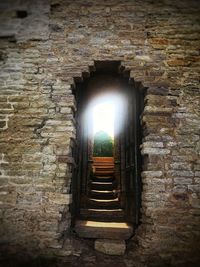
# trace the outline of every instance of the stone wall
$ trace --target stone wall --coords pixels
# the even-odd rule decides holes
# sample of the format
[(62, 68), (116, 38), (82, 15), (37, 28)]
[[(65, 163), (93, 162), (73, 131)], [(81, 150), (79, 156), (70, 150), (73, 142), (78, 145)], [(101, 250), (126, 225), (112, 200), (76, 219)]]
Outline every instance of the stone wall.
[[(62, 255), (77, 255), (77, 249), (74, 245), (70, 232), (70, 218), (69, 205), (71, 201), (70, 190), (73, 160), (71, 153), (75, 136), (74, 114), (76, 110), (76, 105), (72, 91), (76, 80), (80, 80), (92, 70), (95, 60), (119, 60), (136, 84), (142, 83), (147, 89), (144, 112), (142, 119), (144, 137), (141, 149), (144, 160), (142, 179), (143, 187), (141, 224), (134, 239), (138, 241), (138, 251), (145, 259), (159, 261), (177, 266), (183, 262), (197, 261), (199, 256), (200, 226), (200, 141), (199, 72), (200, 56), (199, 52), (200, 28), (199, 18), (200, 6), (197, 0), (164, 0), (160, 1), (120, 0), (101, 1), (81, 0), (72, 1), (66, 0), (20, 1), (1, 1), (0, 34), (0, 87), (0, 237), (1, 245), (9, 250), (13, 247), (29, 252)], [(135, 252), (129, 249), (128, 254), (131, 260)]]

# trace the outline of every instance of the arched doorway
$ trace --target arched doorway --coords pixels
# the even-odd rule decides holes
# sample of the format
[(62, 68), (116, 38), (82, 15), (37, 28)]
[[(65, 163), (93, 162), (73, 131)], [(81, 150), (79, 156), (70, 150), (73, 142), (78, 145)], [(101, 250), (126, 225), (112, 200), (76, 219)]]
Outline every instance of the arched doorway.
[[(81, 83), (76, 84), (75, 94), (77, 103), (76, 122), (77, 137), (74, 152), (75, 165), (72, 183), (73, 198), (72, 211), (72, 223), (79, 236), (91, 238), (112, 238), (127, 239), (134, 234), (134, 231), (139, 223), (141, 183), (140, 177), (142, 162), (140, 152), (140, 147), (142, 136), (140, 118), (143, 108), (144, 90), (140, 90), (130, 83), (129, 77), (125, 77), (119, 72), (120, 62), (116, 61), (95, 62), (96, 70), (87, 78)], [(93, 115), (91, 111), (93, 109), (88, 109), (95, 100), (105, 95), (116, 104), (115, 113), (113, 120), (113, 154), (108, 157), (96, 157), (94, 153), (94, 142), (93, 127), (91, 125)], [(122, 101), (117, 103), (117, 99)], [(109, 109), (107, 113), (109, 116)]]

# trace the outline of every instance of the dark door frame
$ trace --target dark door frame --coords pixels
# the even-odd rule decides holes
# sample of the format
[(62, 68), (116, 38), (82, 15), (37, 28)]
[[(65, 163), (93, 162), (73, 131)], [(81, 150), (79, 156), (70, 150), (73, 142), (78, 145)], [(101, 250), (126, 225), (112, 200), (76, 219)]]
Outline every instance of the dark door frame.
[[(119, 191), (122, 191), (121, 199), (122, 207), (126, 210), (127, 220), (136, 226), (139, 224), (141, 200), (141, 177), (140, 177), (142, 165), (142, 158), (140, 152), (140, 145), (142, 141), (142, 132), (140, 120), (143, 111), (144, 103), (144, 97), (145, 91), (143, 86), (136, 88), (133, 84), (129, 84), (129, 79), (117, 74), (121, 78), (128, 88), (127, 92), (129, 101), (129, 108), (132, 108), (131, 115), (127, 122), (127, 128), (118, 136), (118, 146), (120, 158), (116, 159), (115, 163), (117, 171), (121, 176), (120, 181)], [(83, 128), (81, 124), (81, 113), (83, 112), (87, 98), (87, 91), (83, 82), (76, 84), (75, 94), (77, 105), (76, 121), (77, 137), (74, 144), (74, 150), (75, 152), (73, 156), (75, 161), (75, 166), (73, 171), (72, 188), (73, 201), (71, 206), (72, 220), (72, 226), (76, 220), (75, 219), (79, 217), (80, 207), (84, 205), (86, 196), (87, 198), (87, 186), (89, 174), (89, 164), (90, 160), (89, 155), (88, 140), (84, 143), (82, 136), (87, 133), (83, 133)], [(128, 166), (125, 157), (126, 157), (125, 146), (129, 146), (129, 150), (131, 151), (131, 160), (130, 162), (132, 166)], [(132, 132), (132, 138), (131, 143), (128, 144), (126, 136), (127, 135), (127, 131)], [(128, 176), (130, 181), (127, 184)], [(133, 190), (131, 193), (129, 189)], [(134, 202), (134, 205), (130, 204)], [(132, 126), (130, 126), (132, 122)]]
[(139, 90), (130, 84), (127, 92), (128, 96), (127, 111), (127, 115), (125, 119), (125, 123), (124, 128), (120, 136), (121, 165), (121, 170), (122, 190), (125, 190), (122, 193), (122, 204), (125, 210), (126, 214), (126, 218), (128, 222), (132, 223), (137, 226), (139, 223), (140, 212), (141, 202), (141, 179), (142, 163), (142, 159), (140, 151), (140, 146), (142, 142), (142, 132), (140, 119), (143, 111), (144, 105), (144, 92)]

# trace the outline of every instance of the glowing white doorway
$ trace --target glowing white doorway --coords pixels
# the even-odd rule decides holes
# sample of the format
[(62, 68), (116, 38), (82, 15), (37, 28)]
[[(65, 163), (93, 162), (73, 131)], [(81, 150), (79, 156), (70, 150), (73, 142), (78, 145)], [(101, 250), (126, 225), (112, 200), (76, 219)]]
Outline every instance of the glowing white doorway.
[(115, 93), (108, 93), (106, 94), (100, 95), (96, 97), (96, 98), (92, 100), (87, 110), (85, 115), (86, 115), (87, 124), (92, 131), (88, 131), (92, 134), (93, 137), (97, 132), (104, 132), (106, 133), (113, 138), (114, 138), (115, 134), (119, 132), (122, 128), (123, 127), (123, 123), (126, 112), (126, 99), (123, 95)]
[(102, 131), (107, 133), (107, 134), (113, 138), (114, 136), (114, 128), (115, 110), (114, 103), (111, 103), (113, 102), (109, 100), (104, 102), (103, 102), (93, 107), (93, 112), (92, 110), (93, 119), (92, 117), (93, 123), (93, 135), (94, 135), (98, 132)]

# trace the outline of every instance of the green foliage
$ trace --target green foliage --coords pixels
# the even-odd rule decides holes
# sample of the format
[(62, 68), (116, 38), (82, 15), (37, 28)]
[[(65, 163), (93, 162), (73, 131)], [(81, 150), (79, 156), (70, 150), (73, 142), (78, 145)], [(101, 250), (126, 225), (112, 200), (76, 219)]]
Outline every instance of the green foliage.
[(93, 155), (97, 157), (112, 157), (113, 155), (113, 142), (112, 137), (107, 134), (107, 133), (103, 131), (100, 131), (95, 134), (94, 139)]

